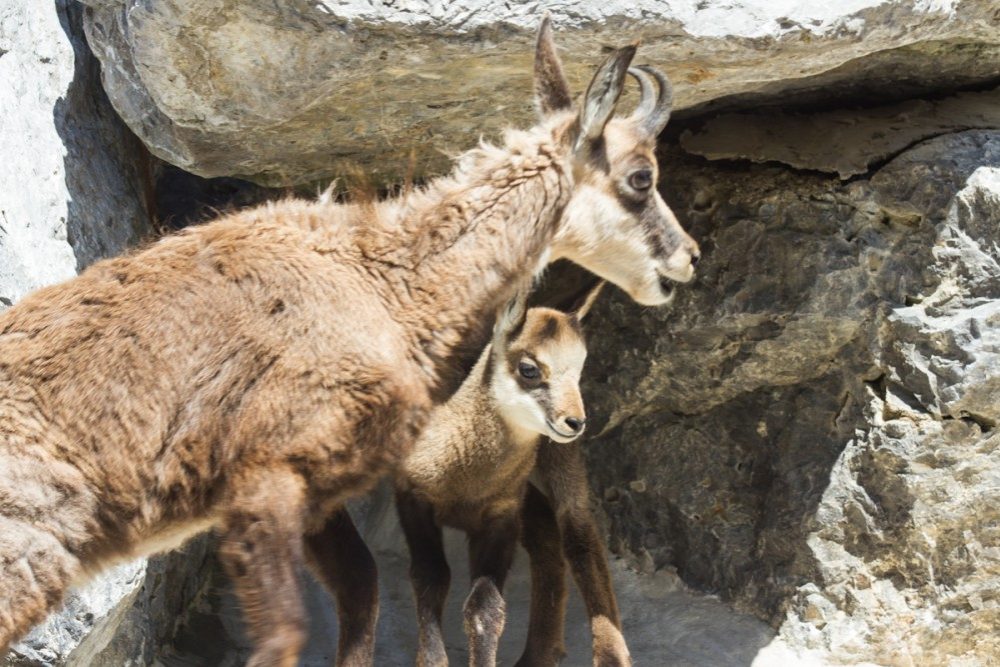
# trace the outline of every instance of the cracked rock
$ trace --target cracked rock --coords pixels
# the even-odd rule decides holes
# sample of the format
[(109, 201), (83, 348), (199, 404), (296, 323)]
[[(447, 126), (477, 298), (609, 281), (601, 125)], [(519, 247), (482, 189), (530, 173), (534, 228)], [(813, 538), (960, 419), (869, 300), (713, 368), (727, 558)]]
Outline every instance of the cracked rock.
[[(667, 147), (663, 156), (665, 196), (703, 246), (698, 279), (667, 309), (641, 309), (619, 294), (599, 302), (589, 317), (585, 396), (596, 434), (586, 442), (592, 481), (611, 526), (611, 543), (627, 553), (647, 554), (657, 568), (676, 568), (683, 579), (772, 621), (780, 634), (753, 664), (936, 664), (989, 665), (1000, 652), (996, 629), (1000, 624), (1000, 437), (997, 433), (1000, 301), (996, 226), (1000, 216), (1000, 131), (974, 130), (930, 138), (849, 184), (830, 176), (746, 163), (715, 165)], [(642, 494), (622, 482), (639, 477), (646, 483)]]
[(409, 170), (412, 153), (416, 177), (439, 172), (448, 165), (444, 153), (455, 153), (510, 126), (522, 126), (533, 117), (530, 79), (533, 38), (543, 10), (551, 11), (570, 80), (581, 93), (604, 48), (642, 39), (641, 60), (662, 67), (675, 82), (677, 110), (681, 113), (829, 100), (833, 89), (842, 99), (897, 100), (939, 90), (997, 82), (1000, 35), (992, 1), (857, 0), (845, 8), (836, 3), (776, 3), (769, 0), (739, 0), (730, 3), (585, 0), (581, 2), (499, 3), (488, 0), (291, 2), (196, 0), (87, 0), (87, 38), (101, 61), (103, 82), (116, 109), (154, 155), (201, 176), (238, 176), (273, 185), (306, 182), (358, 169), (380, 183), (399, 181)]

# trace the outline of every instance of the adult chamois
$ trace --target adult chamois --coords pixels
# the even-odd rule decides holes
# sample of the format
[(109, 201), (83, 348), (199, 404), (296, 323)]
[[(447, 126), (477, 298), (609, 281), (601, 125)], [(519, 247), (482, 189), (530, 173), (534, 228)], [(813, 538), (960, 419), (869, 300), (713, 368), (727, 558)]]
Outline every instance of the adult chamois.
[[(538, 100), (546, 118), (530, 131), (508, 133), (502, 147), (482, 146), (465, 154), (451, 175), (391, 201), (350, 205), (289, 200), (239, 212), (168, 237), (134, 254), (97, 263), (69, 282), (33, 292), (0, 316), (0, 653), (59, 604), (66, 590), (115, 561), (169, 548), (210, 527), (221, 533), (220, 556), (234, 582), (255, 648), (249, 665), (295, 665), (307, 632), (298, 573), (307, 559), (332, 586), (338, 576), (324, 556), (334, 542), (336, 511), (346, 499), (368, 489), (408, 454), (432, 407), (456, 389), (459, 372), (484, 347), (495, 310), (554, 258), (566, 257), (625, 289), (639, 303), (656, 305), (669, 299), (669, 280), (690, 281), (698, 252), (656, 191), (655, 137), (669, 116), (669, 94), (646, 95), (633, 118), (611, 118), (636, 47), (618, 49), (598, 68), (578, 112), (573, 110), (546, 22), (539, 41)], [(341, 647), (342, 663), (370, 661), (346, 638)], [(651, 86), (646, 71), (633, 70), (647, 88)]]

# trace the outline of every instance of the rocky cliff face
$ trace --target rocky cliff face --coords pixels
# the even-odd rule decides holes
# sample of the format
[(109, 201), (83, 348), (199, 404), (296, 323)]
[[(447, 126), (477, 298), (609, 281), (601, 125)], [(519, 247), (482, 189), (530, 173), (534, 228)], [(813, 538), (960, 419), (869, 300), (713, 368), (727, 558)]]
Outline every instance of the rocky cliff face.
[(0, 138), (3, 154), (0, 171), (0, 307), (7, 306), (32, 289), (73, 276), (76, 270), (100, 257), (120, 252), (148, 232), (142, 194), (141, 164), (134, 158), (141, 144), (130, 135), (114, 113), (100, 87), (98, 66), (87, 46), (80, 26), (82, 9), (65, 1), (49, 7), (19, 7), (10, 2), (0, 9), (0, 106), (3, 110)]
[(674, 566), (686, 582), (717, 592), (780, 627), (779, 643), (827, 661), (944, 664), (962, 657), (980, 665), (999, 654), (1000, 537), (994, 508), (1000, 498), (1000, 441), (996, 434), (1000, 346), (996, 334), (1000, 268), (996, 241), (1000, 216), (1000, 132), (969, 130), (926, 140), (851, 181), (775, 166), (705, 163), (667, 145), (664, 151), (666, 194), (707, 250), (698, 281), (665, 310), (641, 310), (618, 295), (592, 314), (591, 353), (586, 379), (590, 409), (604, 420), (588, 445), (594, 487), (611, 522), (611, 545), (651, 570)]
[[(592, 313), (585, 387), (592, 424), (586, 443), (596, 504), (606, 522), (611, 550), (634, 570), (618, 570), (627, 630), (643, 664), (784, 665), (790, 664), (991, 665), (1000, 653), (1000, 438), (1000, 228), (1000, 16), (991, 2), (867, 1), (825, 6), (745, 0), (733, 3), (549, 3), (574, 81), (581, 84), (604, 46), (643, 36), (642, 58), (665, 68), (677, 84), (679, 113), (661, 141), (662, 192), (705, 251), (698, 278), (667, 309), (641, 309), (613, 291)], [(191, 172), (286, 184), (333, 176), (350, 162), (386, 183), (404, 173), (413, 149), (419, 173), (435, 173), (445, 163), (432, 149), (458, 150), (508, 124), (530, 123), (529, 45), (538, 7), (470, 2), (243, 3), (88, 0), (84, 20), (112, 105), (151, 152)], [(5, 159), (0, 162), (0, 298), (8, 302), (145, 236), (150, 208), (177, 224), (202, 219), (197, 203), (246, 203), (270, 193), (236, 180), (204, 181), (152, 161), (118, 122), (96, 84), (97, 69), (80, 39), (77, 9), (0, 9), (0, 74), (17, 85), (0, 91), (9, 120), (0, 126)], [(230, 603), (210, 579), (189, 616), (178, 615), (208, 570), (200, 544), (170, 559), (119, 571), (69, 603), (67, 613), (33, 635), (13, 664), (143, 664), (162, 654), (205, 665), (240, 659), (243, 642)], [(378, 501), (359, 514), (389, 573), (382, 644), (408, 641), (401, 544)], [(330, 603), (317, 591), (311, 606), (318, 621), (309, 659), (326, 661), (332, 645)], [(660, 586), (674, 575), (695, 591), (718, 595), (744, 613), (727, 615), (703, 599), (671, 598)], [(407, 664), (406, 655), (392, 653), (381, 664)], [(556, 269), (552, 277), (573, 280), (572, 269)], [(773, 634), (745, 614), (770, 622)]]

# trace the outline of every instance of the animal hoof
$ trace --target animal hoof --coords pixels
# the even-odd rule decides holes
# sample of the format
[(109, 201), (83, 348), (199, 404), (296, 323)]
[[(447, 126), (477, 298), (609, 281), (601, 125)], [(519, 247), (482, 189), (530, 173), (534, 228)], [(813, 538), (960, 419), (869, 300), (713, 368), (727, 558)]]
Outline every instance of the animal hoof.
[(621, 633), (610, 620), (603, 616), (598, 616), (592, 620), (593, 646), (593, 667), (631, 667), (632, 663), (626, 643)]

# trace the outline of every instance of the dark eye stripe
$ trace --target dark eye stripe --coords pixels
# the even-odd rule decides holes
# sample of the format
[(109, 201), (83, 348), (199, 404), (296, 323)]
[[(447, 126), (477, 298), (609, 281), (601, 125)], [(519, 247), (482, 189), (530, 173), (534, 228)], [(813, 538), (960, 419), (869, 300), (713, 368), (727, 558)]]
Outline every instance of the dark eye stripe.
[(664, 256), (668, 254), (664, 241), (665, 231), (659, 219), (657, 208), (655, 205), (655, 198), (651, 198), (640, 215), (640, 221), (648, 239), (653, 248), (654, 254), (660, 256)]

